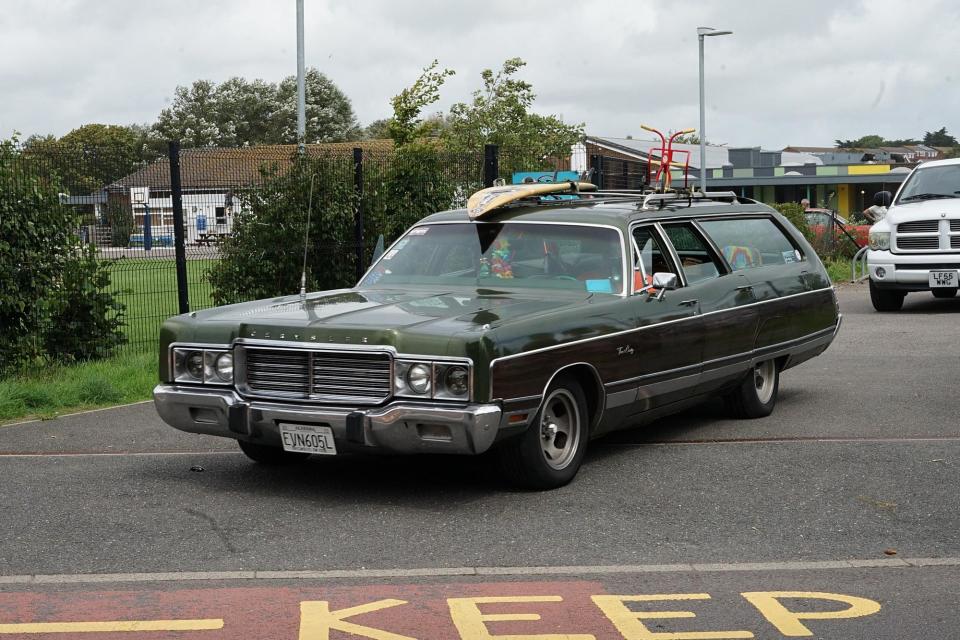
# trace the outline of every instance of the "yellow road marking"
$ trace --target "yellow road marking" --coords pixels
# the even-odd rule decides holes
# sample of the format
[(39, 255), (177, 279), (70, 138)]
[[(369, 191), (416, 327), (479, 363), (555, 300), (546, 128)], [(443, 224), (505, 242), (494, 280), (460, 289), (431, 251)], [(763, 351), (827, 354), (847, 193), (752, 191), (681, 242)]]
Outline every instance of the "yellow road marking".
[(89, 622), (56, 622), (0, 624), (0, 634), (34, 634), (57, 633), (112, 632), (180, 631), (216, 630), (224, 627), (224, 619), (188, 619), (186, 620), (132, 620)]
[(590, 597), (614, 625), (626, 640), (718, 640), (755, 638), (750, 631), (706, 631), (684, 632), (653, 632), (639, 621), (645, 619), (676, 619), (697, 617), (692, 611), (632, 611), (623, 603), (630, 602), (678, 601), (711, 599), (711, 595), (704, 593), (685, 593), (681, 594), (623, 595), (595, 595)]
[(478, 604), (494, 603), (563, 602), (562, 596), (487, 596), (489, 597), (448, 598), (448, 604), (452, 620), (457, 628), (462, 640), (595, 640), (595, 635), (585, 634), (491, 635), (485, 623), (497, 621), (540, 621), (541, 615), (533, 613), (515, 613), (485, 614), (480, 611)]
[[(790, 637), (814, 636), (806, 626), (799, 622), (801, 619), (812, 620), (855, 618), (870, 615), (880, 611), (881, 605), (875, 601), (869, 599), (841, 594), (817, 592), (787, 591), (774, 591), (770, 592), (745, 592), (740, 594), (747, 600), (772, 624), (776, 627), (782, 635)], [(779, 598), (818, 599), (844, 603), (850, 605), (847, 609), (828, 611), (811, 611), (797, 612), (789, 610), (779, 602)]]
[(406, 601), (395, 599), (386, 599), (331, 612), (328, 601), (301, 601), (300, 606), (301, 612), (299, 640), (329, 640), (331, 630), (336, 630), (357, 636), (378, 640), (416, 640), (407, 636), (346, 621), (345, 618), (406, 604)]

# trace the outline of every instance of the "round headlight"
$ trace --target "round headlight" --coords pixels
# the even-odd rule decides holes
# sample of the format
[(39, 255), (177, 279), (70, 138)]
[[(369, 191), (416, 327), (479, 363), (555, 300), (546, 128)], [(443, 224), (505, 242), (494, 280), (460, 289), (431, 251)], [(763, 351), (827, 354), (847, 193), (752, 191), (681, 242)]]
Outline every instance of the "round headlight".
[(185, 363), (187, 373), (192, 377), (202, 381), (204, 373), (204, 357), (202, 351), (192, 351), (186, 354)]
[(468, 391), (468, 385), (469, 377), (466, 368), (458, 366), (453, 366), (447, 369), (444, 381), (447, 391), (453, 395), (459, 396), (466, 395)]
[(233, 358), (231, 353), (222, 353), (217, 359), (215, 363), (215, 368), (217, 376), (224, 382), (231, 382), (233, 379)]
[(423, 364), (415, 364), (408, 369), (407, 376), (407, 385), (412, 391), (418, 394), (425, 394), (429, 392), (431, 387), (431, 367)]

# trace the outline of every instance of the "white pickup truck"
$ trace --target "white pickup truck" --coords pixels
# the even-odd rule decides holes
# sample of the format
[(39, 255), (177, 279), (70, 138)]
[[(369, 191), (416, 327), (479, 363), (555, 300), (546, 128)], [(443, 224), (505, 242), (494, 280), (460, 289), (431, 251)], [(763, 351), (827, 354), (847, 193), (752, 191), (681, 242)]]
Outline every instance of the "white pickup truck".
[(871, 300), (877, 311), (895, 311), (901, 309), (907, 292), (931, 291), (937, 298), (953, 298), (960, 287), (960, 158), (925, 163), (915, 168), (899, 189), (887, 215), (870, 229), (867, 259)]

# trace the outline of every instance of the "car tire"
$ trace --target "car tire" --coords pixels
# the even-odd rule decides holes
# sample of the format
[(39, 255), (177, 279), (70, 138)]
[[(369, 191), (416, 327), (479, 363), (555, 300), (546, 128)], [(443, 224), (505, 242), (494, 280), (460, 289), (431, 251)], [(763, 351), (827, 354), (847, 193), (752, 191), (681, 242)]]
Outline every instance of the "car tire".
[(737, 389), (726, 396), (725, 401), (733, 417), (751, 419), (769, 416), (773, 411), (776, 403), (779, 387), (779, 367), (776, 361), (772, 359), (756, 363)]
[(958, 289), (954, 288), (936, 288), (932, 290), (934, 297), (941, 299), (949, 299), (955, 297), (957, 293)]
[(240, 448), (247, 457), (258, 463), (268, 465), (279, 465), (299, 462), (304, 460), (311, 454), (300, 452), (292, 452), (286, 451), (280, 447), (265, 445), (239, 440), (238, 443)]
[(502, 443), (497, 452), (502, 470), (513, 485), (523, 489), (546, 490), (557, 488), (569, 483), (577, 473), (586, 452), (590, 422), (585, 395), (579, 383), (571, 377), (558, 378), (550, 387), (534, 419), (522, 435)]
[(902, 307), (906, 293), (901, 291), (880, 289), (874, 283), (871, 279), (869, 284), (871, 301), (876, 311), (884, 312), (893, 311), (899, 311)]

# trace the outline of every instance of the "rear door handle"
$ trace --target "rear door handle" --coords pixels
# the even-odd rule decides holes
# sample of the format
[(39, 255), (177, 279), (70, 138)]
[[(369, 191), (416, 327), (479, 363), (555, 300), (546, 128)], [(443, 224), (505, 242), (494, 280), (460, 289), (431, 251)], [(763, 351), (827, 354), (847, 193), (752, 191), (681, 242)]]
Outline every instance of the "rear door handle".
[(692, 299), (688, 300), (680, 301), (679, 306), (695, 306), (699, 303), (697, 299)]
[(737, 287), (736, 288), (737, 291), (752, 291), (753, 288), (752, 285), (745, 285)]

